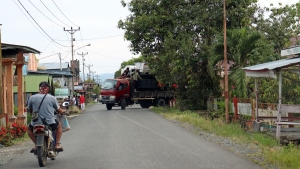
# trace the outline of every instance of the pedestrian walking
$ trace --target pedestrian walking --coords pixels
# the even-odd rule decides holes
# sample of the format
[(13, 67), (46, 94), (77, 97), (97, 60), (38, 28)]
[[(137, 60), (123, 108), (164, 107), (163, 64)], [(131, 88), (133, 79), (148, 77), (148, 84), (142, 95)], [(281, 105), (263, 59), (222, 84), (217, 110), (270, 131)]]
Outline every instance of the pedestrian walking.
[(81, 96), (79, 98), (81, 110), (84, 110), (85, 108), (85, 98), (83, 94), (81, 94)]

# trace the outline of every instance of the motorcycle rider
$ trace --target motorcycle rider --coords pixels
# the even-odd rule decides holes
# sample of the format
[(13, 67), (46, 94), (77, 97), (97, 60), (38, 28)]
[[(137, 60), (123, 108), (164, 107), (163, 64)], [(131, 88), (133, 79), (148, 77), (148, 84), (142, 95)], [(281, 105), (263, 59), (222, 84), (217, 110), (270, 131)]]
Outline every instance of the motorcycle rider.
[[(36, 139), (33, 133), (33, 126), (36, 124), (41, 124), (42, 122), (41, 118), (45, 119), (53, 131), (56, 130), (56, 145), (55, 147), (59, 153), (63, 151), (63, 149), (60, 145), (60, 141), (62, 133), (62, 127), (59, 121), (56, 120), (54, 113), (56, 111), (59, 113), (63, 113), (66, 111), (62, 109), (61, 109), (55, 97), (49, 94), (48, 93), (50, 89), (50, 85), (46, 82), (44, 81), (39, 83), (39, 93), (34, 95), (29, 98), (28, 105), (28, 109), (29, 113), (31, 113), (38, 110), (38, 108), (41, 102), (43, 97), (47, 94), (42, 103), (40, 107), (40, 109), (38, 113), (39, 115), (39, 119), (35, 122), (31, 121), (31, 122), (28, 126), (28, 135), (35, 144)], [(36, 149), (36, 147), (35, 147), (29, 152), (34, 153)]]

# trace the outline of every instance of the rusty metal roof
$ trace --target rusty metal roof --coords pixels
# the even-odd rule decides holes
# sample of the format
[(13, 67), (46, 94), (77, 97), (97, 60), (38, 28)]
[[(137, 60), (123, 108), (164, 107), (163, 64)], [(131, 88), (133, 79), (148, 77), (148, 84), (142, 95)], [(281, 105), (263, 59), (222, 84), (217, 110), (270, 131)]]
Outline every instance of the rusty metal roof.
[(247, 76), (254, 77), (265, 77), (276, 78), (275, 72), (277, 68), (278, 69), (296, 65), (300, 63), (300, 57), (295, 57), (297, 58), (291, 58), (278, 60), (261, 64), (251, 66), (243, 68), (241, 68), (245, 70)]

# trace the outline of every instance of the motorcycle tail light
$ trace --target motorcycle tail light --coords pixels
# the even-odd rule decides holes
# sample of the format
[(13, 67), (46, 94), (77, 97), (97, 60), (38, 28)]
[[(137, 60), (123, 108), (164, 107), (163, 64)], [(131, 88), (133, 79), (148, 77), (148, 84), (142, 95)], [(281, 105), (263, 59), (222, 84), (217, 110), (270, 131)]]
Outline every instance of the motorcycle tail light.
[(43, 126), (34, 126), (34, 133), (43, 133), (45, 131), (45, 127)]

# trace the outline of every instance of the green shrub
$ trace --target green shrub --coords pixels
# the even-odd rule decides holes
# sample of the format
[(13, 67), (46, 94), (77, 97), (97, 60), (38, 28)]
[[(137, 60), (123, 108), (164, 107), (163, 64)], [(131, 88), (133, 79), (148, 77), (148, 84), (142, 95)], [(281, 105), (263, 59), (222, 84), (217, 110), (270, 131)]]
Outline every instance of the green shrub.
[(16, 106), (14, 106), (14, 115), (17, 116), (18, 114), (18, 107)]
[(31, 122), (32, 117), (30, 113), (28, 111), (27, 114), (27, 124), (30, 124)]

